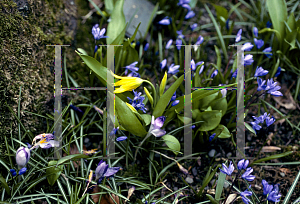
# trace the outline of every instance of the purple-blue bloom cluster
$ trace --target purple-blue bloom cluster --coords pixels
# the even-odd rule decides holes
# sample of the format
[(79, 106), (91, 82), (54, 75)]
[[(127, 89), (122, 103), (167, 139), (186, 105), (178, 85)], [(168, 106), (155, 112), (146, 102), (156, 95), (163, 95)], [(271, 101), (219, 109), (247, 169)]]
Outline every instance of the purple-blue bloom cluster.
[(236, 36), (235, 42), (239, 42), (241, 39), (242, 29), (239, 29), (239, 30)]
[(267, 181), (266, 180), (262, 180), (263, 190), (263, 195), (267, 196), (267, 200), (270, 201), (275, 202), (279, 202), (280, 200), (281, 194), (279, 192), (279, 188), (278, 186), (279, 184), (274, 185), (274, 188), (273, 185), (269, 185)]
[(256, 72), (255, 71), (254, 77), (256, 77), (263, 76), (268, 74), (268, 71), (263, 69), (262, 67), (257, 67)]
[(258, 40), (255, 38), (254, 37), (254, 42), (257, 48), (259, 49), (264, 45), (264, 41), (262, 40)]
[(262, 80), (262, 79), (258, 77), (257, 80), (258, 84), (258, 88), (257, 91), (265, 90), (268, 93), (272, 95), (277, 97), (279, 96), (283, 96), (283, 94), (279, 91), (277, 91), (281, 89), (281, 87), (277, 85), (277, 82), (275, 82), (274, 83), (273, 78), (267, 80), (267, 84), (265, 86), (266, 80)]
[(159, 24), (164, 25), (169, 25), (170, 23), (170, 19), (167, 15), (166, 17), (158, 22)]
[(134, 98), (132, 99), (128, 97), (126, 98), (128, 99), (130, 104), (137, 110), (142, 110), (145, 114), (147, 109), (145, 107), (145, 103), (144, 105), (143, 101), (145, 98), (145, 97), (140, 95), (143, 93), (139, 92), (139, 93), (134, 91), (133, 89), (134, 94)]
[[(247, 196), (251, 196), (252, 194), (252, 192), (247, 190), (244, 191), (240, 193), (240, 194), (242, 198), (242, 201), (246, 204), (247, 204), (251, 201), (247, 198)], [(251, 185), (249, 185), (249, 188), (251, 188)]]
[(259, 123), (263, 124), (265, 120), (266, 122), (267, 127), (268, 127), (275, 122), (275, 118), (273, 116), (271, 119), (270, 114), (264, 113), (264, 114), (258, 117), (253, 116), (253, 119), (256, 121), (252, 122), (251, 123), (251, 124), (254, 130), (260, 130), (261, 128), (261, 126), (257, 124), (259, 124)]
[[(122, 67), (126, 69), (125, 71), (125, 75), (129, 74), (128, 75), (128, 77), (140, 77), (139, 73), (136, 72), (140, 69), (138, 67), (134, 67), (139, 63), (137, 61), (132, 63), (131, 64), (124, 67)], [(131, 71), (132, 72), (128, 74), (128, 70), (129, 70)]]
[(106, 31), (106, 29), (104, 28), (100, 30), (99, 25), (100, 24), (95, 24), (92, 29), (92, 33), (93, 35), (95, 40), (100, 40), (102, 38), (109, 38), (108, 36), (104, 36), (104, 35)]
[(178, 71), (179, 73), (179, 69), (180, 65), (177, 65), (171, 64), (168, 69), (168, 73), (170, 74), (174, 74), (173, 75), (177, 73)]
[(244, 66), (249, 65), (250, 65), (254, 62), (253, 57), (254, 56), (250, 54), (246, 54), (248, 55), (245, 55), (244, 60)]

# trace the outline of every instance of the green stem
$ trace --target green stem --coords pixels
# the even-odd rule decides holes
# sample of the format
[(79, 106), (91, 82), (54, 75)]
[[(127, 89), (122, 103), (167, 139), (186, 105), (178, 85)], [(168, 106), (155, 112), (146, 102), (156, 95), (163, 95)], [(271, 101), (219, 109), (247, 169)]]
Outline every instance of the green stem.
[(144, 82), (148, 83), (151, 87), (152, 88), (154, 97), (153, 98), (153, 106), (155, 107), (157, 101), (156, 100), (156, 92), (155, 88), (153, 84), (147, 80), (144, 80)]

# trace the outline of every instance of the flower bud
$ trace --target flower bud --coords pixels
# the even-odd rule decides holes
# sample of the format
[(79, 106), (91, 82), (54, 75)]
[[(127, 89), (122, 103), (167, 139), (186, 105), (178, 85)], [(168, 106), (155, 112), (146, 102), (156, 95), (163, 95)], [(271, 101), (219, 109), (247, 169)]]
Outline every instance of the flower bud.
[(162, 96), (164, 92), (167, 81), (167, 72), (165, 72), (165, 74), (161, 82), (160, 87), (160, 96)]
[(16, 163), (17, 163), (19, 168), (21, 169), (22, 167), (26, 166), (27, 162), (28, 163), (30, 156), (30, 150), (26, 147), (21, 147), (17, 150), (16, 157)]

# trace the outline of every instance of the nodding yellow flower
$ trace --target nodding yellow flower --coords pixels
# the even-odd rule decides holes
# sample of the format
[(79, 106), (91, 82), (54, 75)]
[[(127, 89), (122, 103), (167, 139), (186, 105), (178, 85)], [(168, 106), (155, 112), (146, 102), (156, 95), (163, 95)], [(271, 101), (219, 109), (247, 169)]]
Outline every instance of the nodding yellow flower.
[(144, 80), (140, 78), (136, 77), (123, 77), (113, 74), (115, 78), (122, 79), (117, 82), (113, 84), (116, 86), (121, 86), (115, 90), (114, 93), (122, 93), (127, 91), (131, 91), (135, 89), (140, 86), (143, 82)]
[(162, 96), (164, 92), (167, 80), (167, 72), (165, 72), (165, 74), (161, 82), (160, 89), (160, 96)]

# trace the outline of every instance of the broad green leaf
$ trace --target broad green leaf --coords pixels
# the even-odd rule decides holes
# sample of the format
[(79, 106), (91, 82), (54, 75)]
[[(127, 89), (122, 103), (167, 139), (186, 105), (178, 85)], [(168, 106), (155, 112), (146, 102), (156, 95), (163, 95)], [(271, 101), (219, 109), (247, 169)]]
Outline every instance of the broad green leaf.
[(293, 13), (291, 13), (288, 19), (287, 23), (285, 23), (285, 31), (286, 33), (284, 41), (283, 53), (285, 53), (289, 50), (294, 49), (296, 48), (295, 44), (296, 42), (297, 32), (299, 28), (296, 27), (296, 23), (295, 18)]
[(289, 155), (295, 153), (292, 151), (287, 151), (287, 152), (279, 154), (277, 154), (267, 157), (257, 160), (252, 163), (251, 163), (250, 167), (251, 166), (255, 164), (261, 163), (262, 162), (271, 160), (281, 158)]
[(218, 177), (217, 186), (216, 188), (215, 199), (219, 201), (220, 200), (223, 189), (224, 183), (225, 183), (226, 175), (227, 174), (220, 173)]
[(140, 22), (136, 28), (134, 34), (130, 37), (129, 42), (130, 43), (134, 40), (137, 33), (140, 25), (142, 23)]
[[(126, 104), (125, 102), (120, 99), (116, 94), (115, 97), (115, 104), (116, 114), (119, 120), (119, 123), (128, 131), (135, 135), (144, 137), (147, 133), (143, 126), (137, 117), (132, 111)], [(109, 97), (114, 98), (113, 94), (109, 92)]]
[(140, 114), (144, 121), (146, 125), (146, 126), (150, 124), (151, 122), (151, 118), (152, 120), (151, 115), (147, 114)]
[(269, 13), (274, 29), (278, 31), (279, 35), (277, 34), (280, 44), (280, 48), (282, 45), (282, 41), (283, 41), (282, 37), (285, 36), (285, 28), (284, 21), (288, 20), (287, 19), (287, 10), (286, 1), (284, 0), (267, 0), (266, 3)]
[(211, 102), (213, 102), (216, 98), (217, 100), (218, 95), (218, 91), (217, 93), (215, 93), (205, 97), (206, 98), (201, 98), (203, 99), (199, 100), (200, 105), (200, 109), (202, 110), (207, 109)]
[[(177, 116), (179, 120), (183, 123), (185, 123), (184, 121), (186, 120), (186, 123), (189, 123), (192, 122), (192, 119), (187, 117), (184, 117), (184, 116), (177, 113)], [(177, 112), (176, 109), (175, 111)]]
[[(124, 0), (119, 0), (117, 1), (116, 2), (114, 8), (111, 15), (111, 20), (108, 25), (107, 30), (107, 36), (109, 36), (109, 38), (106, 38), (107, 42), (107, 44), (112, 44), (112, 41), (113, 43), (115, 39), (117, 39), (120, 34), (123, 33), (124, 28), (126, 28), (126, 23), (125, 16), (123, 12), (123, 10)], [(118, 42), (116, 42), (117, 45), (121, 44), (122, 40), (120, 38)]]
[(217, 110), (212, 110), (214, 111), (206, 111), (201, 113), (197, 116), (196, 121), (203, 121), (205, 122), (201, 123), (200, 124), (199, 130), (202, 131), (208, 131), (212, 130), (218, 126), (221, 120), (222, 116), (222, 115), (221, 111)]
[(114, 2), (111, 0), (104, 0), (105, 5), (105, 9), (109, 15), (110, 14), (111, 14), (114, 8)]
[(184, 79), (184, 75), (182, 75), (182, 76), (178, 78), (166, 92), (162, 95), (157, 103), (153, 112), (154, 117), (156, 118), (162, 116), (170, 100), (174, 93), (180, 85)]
[(8, 194), (9, 196), (10, 194), (10, 189), (7, 183), (3, 177), (1, 173), (0, 176), (0, 181), (2, 186), (6, 191)]
[(85, 50), (81, 48), (78, 48), (76, 49), (84, 55), (88, 55), (88, 54)]
[(173, 151), (176, 156), (180, 150), (180, 144), (178, 140), (178, 139), (171, 135), (164, 135), (162, 138), (165, 142), (168, 147), (172, 150), (175, 150)]
[(72, 161), (83, 158), (89, 158), (89, 156), (84, 154), (73, 154), (71, 155), (70, 155), (63, 157), (57, 161), (57, 165), (60, 165), (66, 162), (71, 161)]
[(46, 169), (46, 173), (48, 182), (52, 187), (56, 181), (59, 177), (63, 169), (63, 165), (59, 165), (58, 167), (52, 165), (54, 165), (58, 163), (58, 161), (49, 161), (48, 166), (53, 166), (51, 167)]
[[(125, 59), (125, 65), (123, 66), (126, 66), (134, 62), (139, 60), (139, 58), (137, 50), (133, 48), (131, 44), (128, 45), (130, 46), (127, 46), (123, 52), (123, 56)], [(127, 54), (124, 54), (125, 53)]]
[(245, 122), (245, 127), (251, 132), (256, 135), (256, 132), (255, 131), (249, 124)]
[(209, 104), (211, 106), (212, 110), (220, 110), (222, 111), (222, 115), (223, 117), (226, 113), (227, 109), (227, 101), (225, 96), (224, 98), (220, 98), (213, 101)]
[(218, 127), (212, 132), (217, 133), (215, 134), (219, 136), (217, 137), (223, 139), (227, 138), (230, 138), (231, 136), (230, 132), (229, 131), (226, 126), (219, 124)]
[[(163, 128), (164, 127), (165, 127), (167, 123), (174, 119), (174, 117), (176, 117), (175, 109), (179, 112), (183, 110), (184, 108), (184, 96), (182, 96), (175, 99), (181, 101), (176, 106), (172, 107), (168, 110), (166, 112), (165, 116), (167, 116), (166, 120), (165, 120)], [(201, 99), (207, 96), (217, 93), (220, 90), (200, 90), (200, 89), (193, 92), (192, 93), (192, 107), (194, 108), (198, 108), (196, 107), (195, 107), (195, 103), (198, 103), (200, 99)]]
[(105, 67), (99, 62), (94, 58), (87, 55), (82, 54), (76, 51), (75, 51), (82, 59), (87, 66), (95, 73), (103, 84), (105, 86), (106, 86), (107, 74), (107, 68)]

